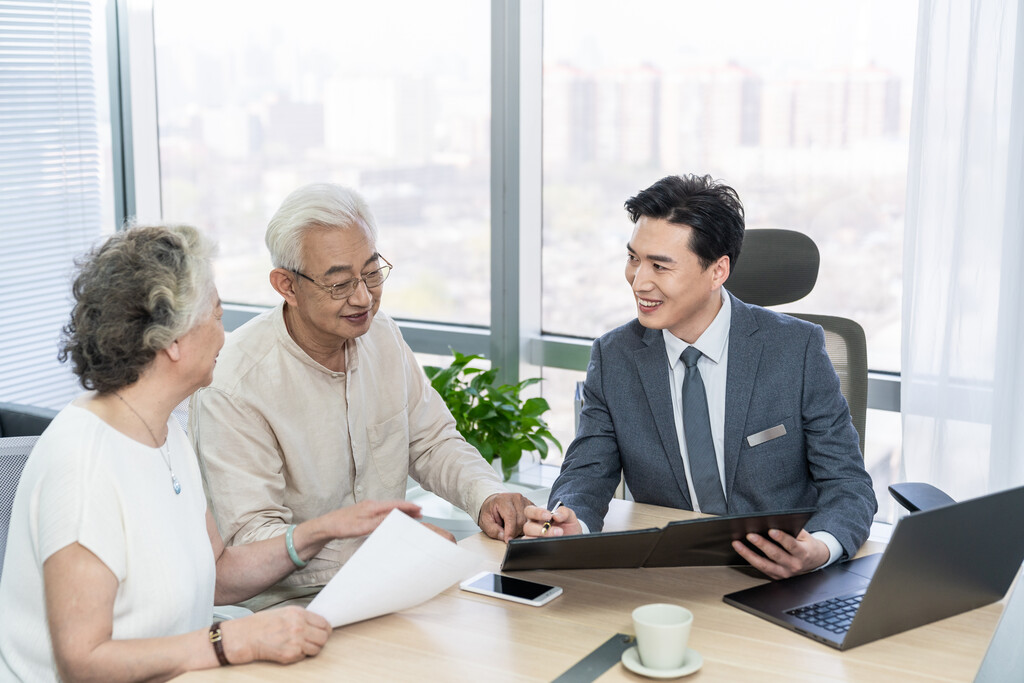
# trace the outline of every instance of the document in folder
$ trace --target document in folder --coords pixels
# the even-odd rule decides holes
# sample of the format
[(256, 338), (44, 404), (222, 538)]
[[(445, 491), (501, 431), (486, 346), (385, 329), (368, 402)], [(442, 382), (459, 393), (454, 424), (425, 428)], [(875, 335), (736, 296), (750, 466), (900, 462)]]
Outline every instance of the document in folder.
[(732, 540), (743, 540), (748, 532), (766, 535), (769, 529), (779, 529), (796, 536), (813, 513), (813, 508), (786, 511), (712, 517), (672, 522), (664, 527), (620, 532), (608, 532), (535, 539), (514, 539), (508, 543), (501, 570), (506, 571), (534, 569), (584, 569), (686, 566), (743, 566), (748, 564), (731, 546)]

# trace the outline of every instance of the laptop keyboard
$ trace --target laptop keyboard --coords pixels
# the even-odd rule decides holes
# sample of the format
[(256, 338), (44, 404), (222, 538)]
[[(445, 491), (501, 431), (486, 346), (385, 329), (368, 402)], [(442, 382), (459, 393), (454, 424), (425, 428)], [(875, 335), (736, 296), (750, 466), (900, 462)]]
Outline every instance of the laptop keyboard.
[(863, 597), (863, 593), (854, 595), (839, 597), (786, 611), (786, 613), (797, 618), (837, 634), (844, 634), (849, 628)]

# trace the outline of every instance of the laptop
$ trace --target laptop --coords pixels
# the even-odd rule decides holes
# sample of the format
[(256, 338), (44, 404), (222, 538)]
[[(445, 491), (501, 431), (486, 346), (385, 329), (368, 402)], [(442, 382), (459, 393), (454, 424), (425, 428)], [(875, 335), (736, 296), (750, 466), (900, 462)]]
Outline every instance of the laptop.
[(1024, 486), (965, 501), (914, 513), (899, 521), (884, 552), (832, 565), (824, 569), (725, 595), (723, 599), (727, 603), (840, 650), (844, 650), (996, 602), (1005, 595), (1024, 560), (1024, 536), (1020, 520), (1024, 518)]

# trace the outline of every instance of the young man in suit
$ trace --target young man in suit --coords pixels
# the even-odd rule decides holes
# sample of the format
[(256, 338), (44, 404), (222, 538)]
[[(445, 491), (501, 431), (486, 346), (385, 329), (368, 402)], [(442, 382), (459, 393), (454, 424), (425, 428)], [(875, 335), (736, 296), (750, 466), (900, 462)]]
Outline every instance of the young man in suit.
[(627, 247), (625, 275), (636, 301), (637, 318), (594, 342), (584, 389), (584, 406), (577, 435), (569, 448), (549, 500), (564, 503), (554, 514), (540, 507), (527, 507), (526, 535), (540, 535), (544, 521), (553, 520), (547, 536), (600, 530), (621, 472), (636, 501), (715, 514), (730, 514), (812, 507), (817, 510), (797, 537), (774, 529), (767, 539), (753, 533), (747, 537), (766, 557), (736, 541), (735, 548), (750, 564), (774, 579), (800, 574), (853, 555), (866, 539), (877, 505), (839, 380), (826, 353), (823, 332), (819, 326), (739, 301), (723, 287), (740, 253), (744, 232), (744, 211), (736, 191), (707, 176), (669, 176), (626, 201), (625, 206), (635, 226)]

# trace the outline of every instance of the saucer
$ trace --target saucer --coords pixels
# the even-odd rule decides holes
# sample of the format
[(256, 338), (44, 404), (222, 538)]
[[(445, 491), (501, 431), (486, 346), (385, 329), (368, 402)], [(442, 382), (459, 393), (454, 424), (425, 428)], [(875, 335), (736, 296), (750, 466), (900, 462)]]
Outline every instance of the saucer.
[(622, 664), (631, 671), (640, 675), (652, 678), (667, 679), (677, 678), (691, 674), (699, 670), (703, 663), (702, 657), (696, 650), (688, 649), (686, 658), (683, 666), (676, 669), (654, 669), (646, 667), (641, 663), (637, 648), (633, 646), (624, 651), (621, 657)]

